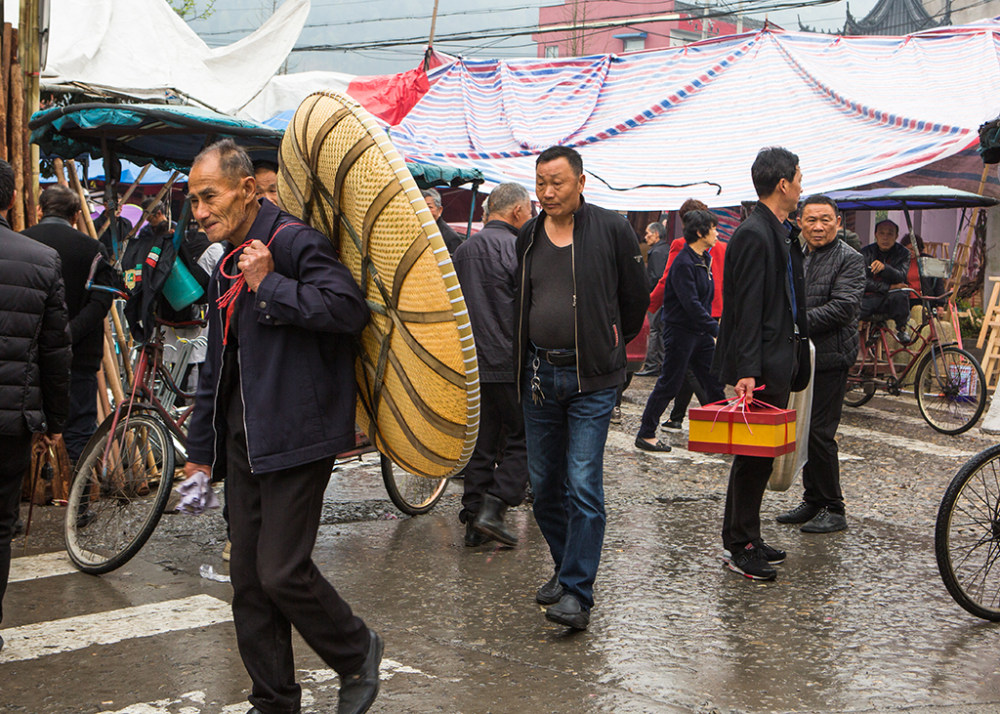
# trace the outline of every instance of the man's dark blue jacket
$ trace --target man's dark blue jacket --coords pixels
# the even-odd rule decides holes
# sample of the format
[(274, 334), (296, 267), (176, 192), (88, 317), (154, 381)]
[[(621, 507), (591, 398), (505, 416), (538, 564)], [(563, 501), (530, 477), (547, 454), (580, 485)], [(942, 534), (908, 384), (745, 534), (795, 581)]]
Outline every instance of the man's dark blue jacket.
[[(306, 464), (353, 448), (356, 398), (353, 338), (366, 324), (369, 313), (362, 294), (347, 268), (337, 260), (330, 240), (265, 199), (247, 237), (265, 242), (274, 234), (270, 248), (276, 268), (263, 279), (256, 293), (244, 291), (237, 302), (240, 382), (243, 395), (249, 460), (252, 471), (266, 473)], [(224, 478), (225, 409), (219, 409), (216, 401), (224, 348), (222, 341), (223, 318), (216, 306), (216, 298), (227, 290), (231, 282), (220, 274), (221, 262), (213, 273), (209, 288), (209, 344), (189, 429), (188, 461), (213, 465), (213, 479)], [(234, 274), (238, 257), (223, 261), (229, 274)]]
[(701, 256), (687, 244), (675, 259), (669, 271), (665, 285), (662, 315), (663, 322), (699, 334), (708, 334), (714, 337), (718, 334), (718, 323), (710, 316), (714, 294), (714, 283), (711, 271), (711, 258), (707, 251)]

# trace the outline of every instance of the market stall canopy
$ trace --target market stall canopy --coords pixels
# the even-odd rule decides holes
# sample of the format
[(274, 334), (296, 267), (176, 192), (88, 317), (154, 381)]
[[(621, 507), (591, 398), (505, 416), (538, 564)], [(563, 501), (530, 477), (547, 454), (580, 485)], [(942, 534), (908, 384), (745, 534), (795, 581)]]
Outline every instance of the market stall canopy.
[(283, 131), (248, 120), (240, 119), (198, 108), (161, 105), (116, 105), (93, 103), (58, 107), (36, 113), (29, 122), (32, 142), (38, 144), (44, 154), (70, 158), (87, 153), (96, 158), (104, 156), (103, 141), (116, 157), (138, 164), (152, 163), (163, 170), (176, 169), (186, 173), (198, 152), (211, 141), (229, 137), (244, 147), (253, 159), (275, 161)]
[[(277, 162), (278, 148), (289, 118), (275, 118), (267, 125), (198, 108), (161, 105), (119, 105), (93, 103), (58, 107), (36, 113), (30, 120), (31, 141), (39, 145), (43, 154), (69, 159), (88, 153), (95, 159), (103, 159), (103, 141), (107, 141), (109, 150), (118, 158), (141, 166), (150, 163), (164, 170), (178, 169), (186, 174), (195, 156), (210, 141), (229, 137), (247, 149), (253, 159)], [(484, 181), (479, 170), (406, 162), (420, 189), (438, 186), (458, 187), (469, 183), (477, 185)], [(126, 163), (120, 180), (126, 181)], [(97, 179), (97, 175), (91, 171), (88, 178)], [(103, 164), (99, 181), (104, 177)]]
[(489, 186), (511, 180), (533, 188), (535, 157), (550, 144), (576, 147), (584, 157), (587, 199), (609, 208), (643, 210), (677, 208), (687, 197), (697, 197), (712, 206), (732, 206), (756, 198), (749, 169), (760, 147), (782, 145), (799, 154), (806, 193), (833, 191), (888, 180), (975, 147), (977, 126), (1000, 113), (1000, 23), (994, 21), (904, 37), (844, 37), (780, 31), (772, 28), (658, 51), (561, 59), (461, 60), (451, 65), (389, 136), (409, 159), (481, 169)]
[(955, 208), (989, 207), (1000, 204), (1000, 200), (943, 186), (921, 186), (897, 189), (877, 189), (861, 191), (834, 191), (826, 194), (837, 203), (841, 210), (917, 210)]
[(289, 119), (305, 98), (316, 92), (333, 90), (346, 93), (382, 122), (390, 126), (401, 121), (412, 108), (444, 72), (444, 68), (455, 62), (457, 58), (429, 48), (419, 68), (391, 75), (360, 76), (328, 71), (310, 71), (277, 75), (271, 78), (260, 92), (239, 111), (237, 115), (263, 122), (276, 115), (287, 112)]
[(298, 38), (310, 9), (310, 0), (286, 0), (268, 20), (249, 36), (224, 47), (210, 48), (178, 15), (164, 0), (52, 0), (47, 62), (41, 73), (41, 86), (50, 89), (73, 87), (148, 100), (173, 98), (196, 103), (224, 112), (235, 112), (254, 97), (282, 65)]

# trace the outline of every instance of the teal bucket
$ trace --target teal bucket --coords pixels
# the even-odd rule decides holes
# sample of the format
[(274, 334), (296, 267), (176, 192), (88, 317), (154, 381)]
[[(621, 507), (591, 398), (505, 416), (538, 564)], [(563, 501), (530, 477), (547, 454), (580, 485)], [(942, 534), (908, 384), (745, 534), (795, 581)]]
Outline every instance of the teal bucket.
[(176, 310), (181, 310), (191, 305), (204, 294), (204, 290), (183, 263), (178, 256), (175, 261), (172, 269), (164, 285), (162, 292), (171, 306)]

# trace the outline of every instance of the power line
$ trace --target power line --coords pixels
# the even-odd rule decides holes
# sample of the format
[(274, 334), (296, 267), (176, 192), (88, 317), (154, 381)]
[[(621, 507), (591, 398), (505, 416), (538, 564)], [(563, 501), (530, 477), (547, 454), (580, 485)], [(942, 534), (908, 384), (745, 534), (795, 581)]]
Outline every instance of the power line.
[[(570, 24), (544, 27), (532, 26), (524, 26), (520, 28), (499, 28), (459, 32), (438, 36), (438, 43), (451, 42), (474, 41), (499, 37), (510, 37), (558, 32), (576, 32), (642, 23), (656, 20), (646, 17), (619, 17), (607, 18), (580, 26)], [(426, 44), (427, 40), (425, 35), (377, 41), (362, 41), (333, 44), (304, 45), (293, 48), (292, 52), (346, 51)], [(742, 15), (753, 15), (781, 10), (832, 4), (840, 0), (807, 0), (803, 2), (780, 2), (744, 8)], [(689, 13), (672, 13), (654, 16), (652, 18), (667, 20), (712, 19), (719, 17), (730, 17), (735, 14), (729, 10), (708, 12), (702, 15), (693, 15)]]

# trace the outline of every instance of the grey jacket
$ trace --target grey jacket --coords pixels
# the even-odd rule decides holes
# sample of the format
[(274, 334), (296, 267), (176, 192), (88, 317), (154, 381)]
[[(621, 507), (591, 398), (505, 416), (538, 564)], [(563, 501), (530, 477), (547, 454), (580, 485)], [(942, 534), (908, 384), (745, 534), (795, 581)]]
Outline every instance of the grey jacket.
[(830, 243), (814, 251), (807, 250), (804, 265), (805, 275), (807, 316), (810, 336), (816, 348), (816, 371), (845, 369), (855, 362), (858, 352), (858, 319), (865, 286), (865, 268), (862, 256), (843, 241), (835, 239)]

